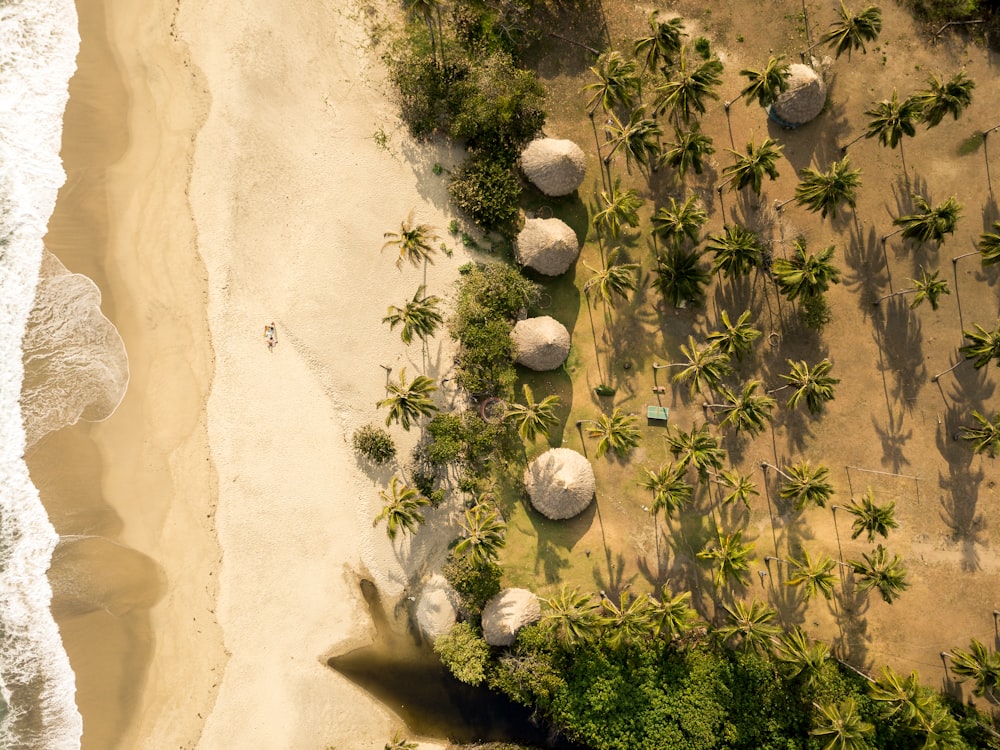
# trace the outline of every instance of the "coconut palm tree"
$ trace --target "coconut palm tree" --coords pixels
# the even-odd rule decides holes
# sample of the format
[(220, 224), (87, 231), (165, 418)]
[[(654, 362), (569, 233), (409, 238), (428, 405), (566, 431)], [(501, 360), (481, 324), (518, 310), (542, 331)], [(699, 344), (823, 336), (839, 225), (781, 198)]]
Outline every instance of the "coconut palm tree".
[(906, 580), (906, 571), (902, 564), (902, 560), (899, 555), (895, 555), (890, 559), (887, 551), (880, 543), (871, 555), (862, 553), (862, 561), (848, 561), (854, 572), (862, 579), (858, 585), (861, 590), (866, 591), (876, 588), (885, 602), (890, 604), (910, 585)]
[(808, 637), (801, 627), (797, 626), (778, 637), (775, 657), (787, 679), (800, 679), (803, 686), (808, 690), (814, 690), (820, 683), (824, 668), (830, 657), (830, 649), (825, 643), (818, 641), (810, 642)]
[(397, 731), (393, 736), (392, 740), (384, 745), (384, 750), (417, 750), (418, 745), (405, 738)]
[(403, 262), (409, 262), (414, 268), (422, 264), (433, 263), (432, 256), (435, 250), (430, 243), (438, 239), (433, 229), (428, 224), (413, 224), (413, 211), (407, 217), (401, 224), (399, 232), (388, 232), (384, 233), (385, 242), (382, 249), (393, 248), (399, 252), (395, 263), (397, 268), (401, 269)]
[(894, 219), (893, 224), (900, 227), (903, 237), (907, 239), (914, 239), (921, 243), (932, 241), (936, 242), (938, 246), (943, 242), (945, 235), (954, 233), (962, 208), (954, 195), (950, 197), (933, 208), (921, 195), (914, 195), (913, 198), (917, 211)]
[(707, 479), (711, 470), (721, 470), (722, 464), (725, 457), (725, 451), (720, 447), (718, 439), (710, 433), (707, 423), (693, 428), (690, 432), (685, 432), (671, 423), (665, 438), (670, 451), (678, 460), (678, 469), (686, 469), (689, 465), (694, 467), (702, 481)]
[(686, 49), (681, 48), (677, 68), (672, 73), (672, 77), (656, 89), (657, 97), (654, 106), (654, 112), (658, 114), (669, 111), (674, 120), (674, 124), (689, 123), (693, 113), (702, 114), (706, 111), (706, 100), (720, 98), (714, 88), (721, 84), (722, 63), (716, 57), (694, 64), (689, 64)]
[(666, 254), (657, 257), (656, 277), (651, 284), (660, 290), (664, 297), (676, 307), (683, 307), (700, 303), (704, 295), (704, 287), (712, 280), (708, 270), (699, 263), (704, 253), (699, 250), (686, 251), (675, 247), (667, 250)]
[(622, 123), (614, 113), (610, 113), (609, 122), (605, 124), (605, 130), (612, 148), (604, 157), (604, 164), (609, 164), (614, 155), (620, 151), (625, 155), (627, 172), (631, 174), (633, 161), (644, 168), (648, 167), (651, 159), (655, 160), (659, 152), (658, 138), (662, 131), (656, 121), (645, 116), (645, 107), (640, 106), (633, 111), (626, 123)]
[(434, 295), (424, 296), (425, 286), (421, 284), (410, 302), (405, 303), (404, 307), (388, 306), (387, 315), (381, 322), (390, 324), (390, 330), (394, 330), (397, 325), (402, 325), (401, 334), (401, 339), (406, 345), (411, 344), (415, 335), (424, 342), (434, 334), (438, 326), (443, 323), (443, 317), (437, 308), (442, 299)]
[(565, 647), (572, 648), (593, 641), (600, 632), (601, 627), (598, 606), (589, 594), (582, 594), (576, 589), (569, 590), (564, 586), (559, 594), (545, 600), (546, 610), (541, 619), (542, 625), (550, 629), (557, 641)]
[(622, 412), (620, 408), (615, 407), (611, 415), (601, 414), (597, 420), (589, 420), (592, 425), (587, 431), (589, 436), (598, 439), (596, 454), (599, 459), (610, 450), (620, 457), (625, 457), (640, 443), (641, 435), (637, 427), (637, 421), (636, 416)]
[(740, 474), (734, 470), (722, 470), (715, 477), (716, 483), (730, 491), (722, 497), (723, 504), (728, 505), (740, 501), (748, 510), (750, 507), (750, 498), (759, 495), (756, 485), (750, 476)]
[(819, 211), (823, 219), (829, 214), (835, 219), (840, 205), (846, 204), (854, 210), (856, 203), (856, 190), (861, 186), (860, 169), (850, 169), (849, 157), (845, 157), (840, 161), (834, 161), (826, 172), (821, 172), (812, 168), (805, 168), (800, 171), (801, 180), (795, 191), (795, 202), (814, 212)]
[(939, 269), (929, 273), (921, 267), (921, 279), (911, 279), (914, 287), (897, 291), (884, 295), (873, 302), (873, 305), (878, 306), (882, 301), (891, 297), (914, 293), (916, 294), (910, 305), (913, 310), (926, 300), (934, 311), (938, 309), (940, 297), (951, 293), (946, 279), (939, 279)]
[(474, 507), (465, 510), (463, 519), (460, 524), (463, 533), (461, 538), (454, 547), (454, 554), (461, 556), (466, 556), (477, 566), (496, 562), (500, 551), (505, 545), (506, 525), (495, 506), (492, 502), (481, 499)]
[(601, 618), (605, 640), (610, 647), (615, 648), (627, 646), (648, 636), (650, 631), (651, 607), (647, 594), (640, 594), (633, 599), (628, 590), (622, 590), (617, 603), (606, 596), (602, 596), (601, 603), (603, 614)]
[(663, 585), (659, 599), (653, 598), (649, 599), (650, 610), (649, 614), (651, 631), (654, 637), (662, 637), (668, 640), (681, 636), (689, 630), (695, 618), (695, 614), (688, 603), (691, 597), (690, 592), (684, 592), (674, 595), (667, 585)]
[(854, 516), (852, 539), (857, 539), (862, 533), (866, 534), (868, 542), (874, 542), (877, 535), (887, 539), (889, 531), (898, 527), (898, 523), (894, 517), (895, 502), (891, 501), (884, 505), (877, 505), (872, 492), (869, 488), (860, 498), (853, 498), (848, 506), (843, 506), (844, 510)]
[(984, 268), (988, 267), (1000, 262), (1000, 221), (994, 221), (992, 225), (992, 232), (983, 233), (980, 237), (977, 248), (981, 256), (981, 261)]
[(748, 78), (748, 85), (741, 90), (740, 95), (747, 104), (756, 99), (761, 107), (765, 108), (773, 104), (781, 93), (788, 88), (788, 80), (791, 75), (790, 65), (785, 59), (785, 55), (771, 56), (765, 66), (760, 69), (747, 68), (740, 71), (740, 75)]
[(638, 484), (653, 493), (653, 499), (649, 512), (655, 516), (661, 509), (668, 517), (687, 506), (692, 497), (694, 489), (683, 477), (685, 467), (667, 463), (662, 465), (655, 471), (645, 467), (642, 470), (642, 478)]
[(782, 630), (772, 622), (777, 614), (775, 610), (755, 597), (748, 606), (742, 599), (724, 607), (727, 614), (727, 624), (717, 628), (715, 633), (726, 643), (737, 642), (743, 651), (753, 651), (759, 654), (770, 653), (773, 648), (774, 640)]
[(705, 158), (715, 153), (712, 138), (702, 133), (699, 126), (696, 122), (688, 130), (674, 129), (675, 137), (674, 141), (668, 142), (661, 151), (660, 160), (660, 166), (668, 165), (676, 169), (679, 177), (683, 179), (688, 169), (694, 169), (696, 175), (703, 174)]
[(610, 191), (601, 191), (599, 198), (601, 209), (593, 216), (592, 223), (598, 231), (605, 229), (613, 239), (617, 239), (624, 224), (634, 228), (639, 226), (638, 210), (644, 202), (633, 189), (622, 190), (620, 186), (620, 179), (616, 179), (614, 184)]
[(838, 703), (814, 704), (818, 712), (812, 734), (824, 740), (823, 750), (867, 750), (870, 746), (867, 740), (874, 732), (874, 726), (862, 720), (854, 696), (847, 696)]
[(828, 557), (822, 556), (813, 561), (806, 549), (802, 549), (802, 559), (793, 559), (792, 562), (795, 568), (795, 574), (786, 581), (787, 586), (802, 586), (805, 600), (809, 601), (819, 593), (828, 601), (831, 599), (837, 578), (832, 572), (838, 563)]
[(724, 225), (723, 234), (710, 235), (705, 244), (706, 249), (711, 250), (715, 256), (711, 272), (716, 273), (721, 270), (726, 278), (743, 276), (761, 267), (764, 260), (764, 249), (755, 233), (738, 225)]
[(970, 342), (958, 349), (968, 359), (974, 360), (974, 368), (979, 369), (989, 364), (990, 360), (997, 360), (997, 365), (1000, 366), (1000, 319), (992, 331), (988, 331), (978, 324), (974, 323), (974, 330), (964, 330), (963, 335)]
[(1000, 413), (996, 414), (990, 419), (978, 411), (973, 410), (972, 415), (978, 426), (972, 428), (964, 426), (960, 427), (960, 435), (962, 439), (971, 443), (972, 449), (976, 454), (985, 454), (994, 459), (1000, 449)]
[(735, 356), (738, 361), (742, 361), (743, 356), (751, 352), (755, 341), (763, 334), (749, 322), (751, 313), (747, 310), (739, 316), (735, 324), (730, 321), (727, 310), (722, 310), (721, 316), (722, 329), (711, 332), (706, 336), (706, 340), (709, 344), (728, 356)]
[(752, 437), (763, 431), (772, 418), (771, 413), (776, 404), (775, 400), (766, 394), (756, 394), (756, 390), (762, 386), (761, 381), (753, 380), (743, 386), (742, 390), (738, 392), (722, 384), (718, 388), (724, 403), (705, 404), (704, 409), (716, 409), (725, 413), (719, 426), (732, 426), (737, 433), (746, 432)]
[(750, 569), (750, 561), (754, 556), (754, 546), (752, 542), (744, 544), (742, 538), (742, 530), (737, 530), (730, 534), (724, 534), (720, 531), (715, 540), (710, 540), (702, 550), (697, 553), (697, 558), (710, 561), (713, 567), (713, 583), (717, 590), (735, 581), (739, 586), (746, 586), (748, 581), (747, 576)]
[[(915, 136), (915, 123), (920, 120), (921, 105), (915, 98), (909, 97), (900, 102), (895, 88), (891, 99), (881, 101), (865, 112), (869, 122), (863, 138), (878, 138), (881, 145), (893, 148), (899, 147), (904, 174), (907, 174), (903, 149), (903, 136)], [(846, 145), (842, 150), (846, 151)]]
[(710, 389), (715, 389), (723, 378), (732, 373), (732, 369), (728, 355), (710, 344), (698, 345), (693, 336), (689, 336), (687, 344), (681, 344), (680, 348), (682, 353), (686, 358), (686, 362), (677, 364), (684, 365), (684, 369), (674, 375), (674, 382), (687, 382), (692, 396), (697, 392), (701, 392), (704, 384)]
[(691, 194), (680, 204), (671, 196), (669, 208), (665, 206), (658, 209), (652, 218), (653, 231), (662, 238), (667, 245), (678, 249), (682, 245), (684, 238), (688, 238), (692, 243), (697, 243), (699, 231), (708, 219), (708, 214), (698, 200), (697, 196)]
[(584, 283), (583, 290), (589, 300), (593, 295), (600, 299), (604, 307), (606, 315), (615, 304), (617, 297), (625, 301), (636, 288), (636, 281), (634, 273), (639, 267), (639, 263), (627, 263), (617, 264), (620, 250), (616, 248), (609, 255), (605, 267), (599, 270), (595, 269), (585, 262), (584, 264), (594, 275)]
[(971, 103), (975, 82), (966, 76), (965, 71), (960, 71), (946, 81), (934, 74), (928, 78), (928, 88), (914, 95), (921, 106), (921, 118), (928, 128), (936, 127), (949, 114), (955, 121)]
[(832, 245), (816, 253), (809, 253), (805, 239), (800, 237), (793, 242), (793, 255), (789, 258), (778, 258), (773, 261), (772, 272), (776, 283), (780, 291), (791, 301), (801, 297), (805, 300), (819, 298), (828, 290), (830, 284), (840, 283), (840, 271), (831, 262), (836, 249)]
[(550, 428), (558, 424), (559, 420), (556, 411), (561, 403), (559, 396), (553, 394), (545, 397), (540, 401), (535, 401), (532, 390), (529, 385), (525, 383), (522, 388), (526, 403), (508, 403), (505, 419), (514, 423), (519, 434), (525, 441), (534, 441), (538, 435), (547, 438)]
[(914, 671), (906, 678), (887, 666), (883, 666), (881, 677), (869, 686), (869, 696), (880, 705), (882, 714), (887, 718), (898, 718), (908, 728), (916, 728), (918, 717), (931, 713), (936, 703), (932, 692), (921, 685), (919, 675)]
[(825, 402), (833, 400), (834, 396), (834, 387), (841, 380), (828, 376), (833, 364), (825, 358), (810, 369), (805, 361), (795, 362), (791, 360), (787, 360), (791, 369), (789, 374), (779, 376), (788, 383), (769, 392), (773, 393), (791, 387), (795, 389), (786, 404), (788, 408), (794, 409), (804, 400), (809, 411), (814, 414), (818, 414), (822, 412)]
[(404, 5), (407, 17), (412, 20), (418, 17), (424, 21), (429, 31), (432, 53), (436, 65), (439, 64), (438, 57), (439, 51), (443, 61), (443, 48), (440, 19), (441, 0), (405, 0)]
[(968, 651), (956, 648), (951, 651), (949, 655), (952, 661), (951, 670), (961, 681), (970, 680), (974, 683), (973, 693), (978, 696), (985, 697), (994, 702), (1000, 701), (1000, 655), (995, 651), (988, 650), (986, 646), (976, 639), (972, 639)]
[(373, 527), (386, 520), (387, 525), (387, 533), (390, 540), (394, 540), (400, 531), (411, 534), (415, 533), (421, 524), (425, 522), (424, 516), (420, 512), (420, 508), (430, 505), (430, 500), (422, 495), (415, 489), (408, 486), (400, 480), (399, 476), (392, 476), (388, 494), (385, 490), (380, 490), (380, 496), (385, 505), (373, 521)]
[(596, 66), (589, 68), (597, 80), (583, 87), (583, 91), (595, 91), (588, 103), (588, 113), (592, 116), (599, 106), (609, 113), (613, 113), (616, 107), (631, 107), (635, 101), (640, 87), (640, 80), (636, 63), (626, 58), (619, 51), (607, 50), (598, 57)]
[(643, 59), (643, 73), (647, 69), (657, 70), (661, 65), (667, 66), (673, 63), (674, 55), (683, 49), (683, 37), (688, 36), (685, 32), (682, 18), (676, 17), (663, 22), (657, 20), (658, 11), (653, 11), (648, 20), (650, 32), (648, 36), (639, 38), (635, 43), (633, 49), (634, 57)]
[(829, 469), (821, 465), (814, 467), (806, 459), (789, 466), (783, 470), (770, 464), (765, 464), (768, 468), (773, 468), (785, 481), (778, 493), (781, 498), (792, 502), (795, 510), (800, 511), (809, 505), (816, 505), (820, 507), (825, 507), (826, 503), (833, 494), (833, 488), (829, 481)]
[(959, 725), (948, 709), (939, 702), (933, 702), (929, 710), (917, 715), (912, 725), (911, 730), (923, 738), (924, 742), (921, 747), (930, 750), (958, 750), (966, 746)]
[(716, 188), (721, 191), (722, 186), (728, 183), (731, 191), (739, 190), (749, 186), (758, 197), (761, 193), (763, 176), (767, 175), (772, 180), (777, 179), (779, 175), (776, 164), (783, 151), (783, 145), (770, 138), (766, 138), (759, 147), (755, 145), (752, 139), (746, 144), (746, 154), (728, 149), (736, 158), (736, 162), (732, 165), (725, 167), (722, 172), (728, 178)]
[(880, 8), (873, 6), (866, 7), (861, 12), (856, 14), (846, 8), (841, 0), (840, 7), (838, 11), (838, 20), (831, 24), (830, 29), (821, 37), (820, 42), (828, 45), (835, 50), (835, 55), (838, 59), (842, 53), (847, 52), (850, 61), (852, 51), (859, 49), (866, 53), (865, 42), (875, 42), (881, 32), (882, 24), (882, 17)]
[(412, 422), (418, 421), (421, 417), (428, 416), (439, 409), (431, 399), (431, 394), (438, 389), (432, 379), (426, 376), (418, 375), (411, 383), (407, 384), (405, 374), (405, 368), (402, 368), (398, 382), (390, 382), (387, 386), (387, 390), (390, 395), (376, 404), (378, 408), (388, 407), (389, 411), (386, 420), (387, 426), (395, 421), (408, 431)]

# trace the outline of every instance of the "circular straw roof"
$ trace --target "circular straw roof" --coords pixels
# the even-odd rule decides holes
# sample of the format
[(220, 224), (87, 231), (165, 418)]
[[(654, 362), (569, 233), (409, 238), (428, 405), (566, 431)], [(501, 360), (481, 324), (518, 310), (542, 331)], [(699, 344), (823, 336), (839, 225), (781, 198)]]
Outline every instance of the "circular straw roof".
[(502, 591), (487, 602), (482, 612), (482, 626), (484, 638), (492, 646), (508, 646), (514, 643), (518, 631), (523, 627), (538, 621), (541, 615), (540, 603), (536, 595), (527, 589), (510, 588)]
[(790, 75), (787, 80), (788, 88), (780, 94), (768, 113), (780, 124), (787, 127), (796, 127), (812, 120), (819, 114), (825, 105), (827, 96), (827, 87), (820, 75), (811, 67), (801, 64), (791, 64)]
[(547, 371), (556, 369), (561, 366), (568, 356), (570, 349), (570, 334), (562, 324), (548, 315), (521, 320), (516, 323), (511, 333), (517, 354), (515, 362), (536, 371)]
[(571, 449), (555, 448), (547, 451), (532, 462), (526, 470), (524, 480), (533, 506), (546, 517), (555, 520), (567, 519), (577, 515), (589, 506), (594, 497), (595, 489), (595, 480), (592, 466), (585, 456)]
[(546, 219), (527, 219), (515, 242), (515, 248), (518, 261), (544, 275), (557, 276), (567, 271), (579, 255), (579, 244), (575, 233), (572, 228), (556, 217)]
[(586, 161), (584, 153), (578, 145), (569, 140), (549, 138), (540, 138), (530, 142), (521, 154), (521, 167), (528, 179), (545, 194), (549, 196), (563, 196), (574, 192), (583, 181), (586, 169)]

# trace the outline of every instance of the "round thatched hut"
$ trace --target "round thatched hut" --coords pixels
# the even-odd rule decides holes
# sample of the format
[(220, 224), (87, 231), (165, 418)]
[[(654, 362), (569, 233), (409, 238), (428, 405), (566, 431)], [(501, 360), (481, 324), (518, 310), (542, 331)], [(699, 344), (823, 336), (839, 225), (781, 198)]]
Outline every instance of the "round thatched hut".
[(557, 276), (567, 271), (579, 255), (579, 242), (573, 229), (556, 217), (546, 219), (527, 219), (523, 228), (516, 238), (515, 247), (517, 259), (521, 264), (529, 267), (544, 275)]
[(528, 179), (545, 194), (549, 196), (563, 196), (574, 192), (583, 181), (586, 169), (586, 158), (581, 148), (572, 141), (552, 138), (539, 138), (528, 144), (521, 154), (521, 168)]
[(492, 646), (508, 646), (513, 644), (518, 631), (523, 627), (538, 621), (541, 615), (540, 603), (536, 595), (525, 589), (508, 588), (503, 590), (487, 602), (482, 612), (482, 626), (484, 638)]
[(435, 640), (438, 636), (448, 632), (456, 621), (457, 615), (458, 595), (442, 574), (434, 574), (423, 587), (417, 602), (415, 614), (418, 625), (423, 635), (431, 641)]
[(561, 366), (568, 356), (570, 349), (570, 334), (562, 324), (550, 316), (539, 316), (518, 321), (510, 333), (517, 353), (515, 362), (536, 371), (547, 371), (556, 369)]
[(769, 116), (777, 123), (788, 128), (795, 128), (812, 120), (819, 114), (825, 105), (827, 96), (827, 87), (821, 76), (811, 67), (801, 64), (791, 64), (790, 69), (790, 76), (787, 80), (788, 88), (780, 94), (768, 111)]
[(595, 480), (592, 466), (585, 456), (571, 449), (555, 448), (547, 451), (532, 462), (525, 471), (524, 481), (533, 506), (546, 517), (554, 520), (567, 519), (577, 515), (589, 506), (595, 495)]

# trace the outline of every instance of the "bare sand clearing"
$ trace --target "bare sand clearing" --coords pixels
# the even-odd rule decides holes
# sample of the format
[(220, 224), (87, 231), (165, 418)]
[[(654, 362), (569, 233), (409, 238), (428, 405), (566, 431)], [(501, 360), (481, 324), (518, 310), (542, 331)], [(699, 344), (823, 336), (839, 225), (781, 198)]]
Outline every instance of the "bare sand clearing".
[[(105, 311), (121, 330), (132, 364), (131, 388), (115, 417), (100, 425), (79, 425), (42, 441), (31, 457), (33, 475), (61, 535), (97, 535), (87, 544), (64, 541), (53, 564), (57, 615), (76, 675), (87, 748), (381, 748), (401, 722), (325, 665), (325, 656), (371, 639), (370, 624), (358, 591), (357, 575), (371, 576), (387, 594), (398, 594), (428, 562), (442, 556), (451, 533), (445, 508), (441, 532), (395, 548), (371, 525), (388, 472), (369, 477), (356, 466), (348, 438), (357, 426), (376, 419), (388, 367), (439, 376), (452, 356), (447, 339), (432, 343), (426, 368), (416, 345), (408, 350), (381, 322), (388, 304), (402, 304), (424, 280), (424, 269), (394, 267), (391, 253), (380, 254), (383, 232), (396, 229), (410, 211), (445, 234), (447, 195), (430, 168), (453, 155), (420, 149), (396, 134), (383, 146), (372, 136), (400, 129), (384, 93), (384, 73), (366, 44), (363, 13), (347, 4), (301, 0), (248, 3), (78, 0), (83, 46), (66, 119), (64, 157), (68, 174), (47, 243), (71, 270), (88, 274), (103, 290)], [(465, 258), (460, 248), (425, 271), (430, 292), (445, 294)], [(261, 332), (273, 320), (279, 344), (269, 351)], [(400, 435), (400, 454), (405, 456), (416, 436)]]

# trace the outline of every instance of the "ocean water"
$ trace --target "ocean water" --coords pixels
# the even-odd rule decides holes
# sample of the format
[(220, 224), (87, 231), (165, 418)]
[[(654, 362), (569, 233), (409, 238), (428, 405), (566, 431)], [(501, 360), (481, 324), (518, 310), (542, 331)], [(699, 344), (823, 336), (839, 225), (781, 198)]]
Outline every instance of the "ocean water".
[(76, 11), (72, 0), (0, 0), (0, 676), (3, 701), (0, 725), (0, 748), (41, 750), (79, 748), (83, 722), (76, 707), (74, 676), (50, 611), (51, 590), (45, 575), (58, 538), (48, 519), (23, 459), (26, 436), (21, 404), (23, 378), (22, 343), (33, 307), (43, 254), (43, 240), (59, 189), (65, 179), (59, 155), (63, 115), (79, 44)]

